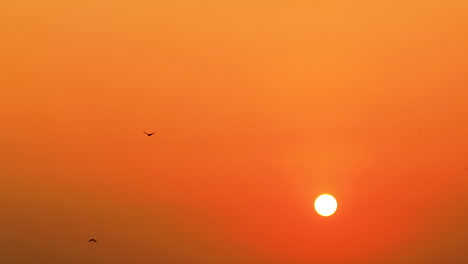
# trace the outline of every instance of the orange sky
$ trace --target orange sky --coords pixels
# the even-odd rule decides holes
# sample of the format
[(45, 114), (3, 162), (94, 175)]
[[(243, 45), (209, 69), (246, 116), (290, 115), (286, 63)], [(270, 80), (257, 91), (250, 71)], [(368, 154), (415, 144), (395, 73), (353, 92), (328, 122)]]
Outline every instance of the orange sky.
[[(0, 234), (0, 263), (72, 264), (91, 263), (167, 263), (242, 264), (379, 263), (468, 263), (468, 173), (464, 169), (468, 164), (468, 0), (409, 0), (405, 1), (207, 0), (8, 0), (0, 2), (0, 121), (0, 182)], [(317, 215), (313, 208), (313, 200), (321, 193), (332, 193), (340, 203), (336, 214), (326, 219)], [(141, 131), (157, 131), (154, 137), (146, 137)], [(97, 245), (85, 242), (95, 237)]]

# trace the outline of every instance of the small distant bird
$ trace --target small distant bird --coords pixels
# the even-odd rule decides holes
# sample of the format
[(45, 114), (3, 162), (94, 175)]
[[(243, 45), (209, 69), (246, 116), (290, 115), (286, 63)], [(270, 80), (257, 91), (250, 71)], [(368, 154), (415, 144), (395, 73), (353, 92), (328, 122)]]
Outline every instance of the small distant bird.
[(151, 133), (147, 133), (148, 132), (143, 131), (145, 135), (146, 134), (147, 136), (151, 136), (155, 134), (155, 132)]
[(97, 243), (98, 242), (94, 239), (91, 239), (87, 242), (93, 242)]

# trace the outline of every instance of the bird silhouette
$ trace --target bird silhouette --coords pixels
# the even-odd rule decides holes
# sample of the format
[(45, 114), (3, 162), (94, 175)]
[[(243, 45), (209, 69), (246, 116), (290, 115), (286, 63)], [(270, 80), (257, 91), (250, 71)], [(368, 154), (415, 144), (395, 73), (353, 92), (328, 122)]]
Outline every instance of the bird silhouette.
[(143, 130), (144, 134), (148, 135), (146, 136), (151, 136), (155, 134), (155, 132), (149, 133), (148, 133), (144, 131)]
[(91, 239), (87, 242), (93, 242), (97, 243), (98, 242), (94, 239)]

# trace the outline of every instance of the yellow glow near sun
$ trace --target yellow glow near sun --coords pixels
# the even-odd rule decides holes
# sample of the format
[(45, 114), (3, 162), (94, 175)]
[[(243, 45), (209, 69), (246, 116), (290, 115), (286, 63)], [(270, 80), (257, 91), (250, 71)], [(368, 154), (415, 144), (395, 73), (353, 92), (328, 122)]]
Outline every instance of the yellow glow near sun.
[(329, 216), (335, 213), (337, 209), (337, 203), (336, 199), (332, 196), (328, 194), (324, 194), (317, 197), (314, 204), (315, 209), (319, 215), (324, 216)]

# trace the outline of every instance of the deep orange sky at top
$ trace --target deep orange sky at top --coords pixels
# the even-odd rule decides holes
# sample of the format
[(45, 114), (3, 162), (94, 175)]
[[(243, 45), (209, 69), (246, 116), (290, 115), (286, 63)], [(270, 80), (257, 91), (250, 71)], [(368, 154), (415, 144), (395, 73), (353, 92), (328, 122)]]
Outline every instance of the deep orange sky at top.
[[(247, 264), (364, 263), (467, 263), (468, 223), (468, 140), (468, 2), (460, 0), (356, 1), (277, 1), (99, 0), (9, 0), (0, 2), (0, 118), (2, 125), (0, 132), (0, 234), (0, 263), (74, 263), (243, 263)], [(332, 193), (339, 202), (338, 212), (330, 218), (319, 217), (313, 210), (313, 200), (321, 193)], [(141, 131), (157, 131), (154, 137), (146, 137)], [(86, 241), (92, 237), (99, 241), (91, 246)]]

